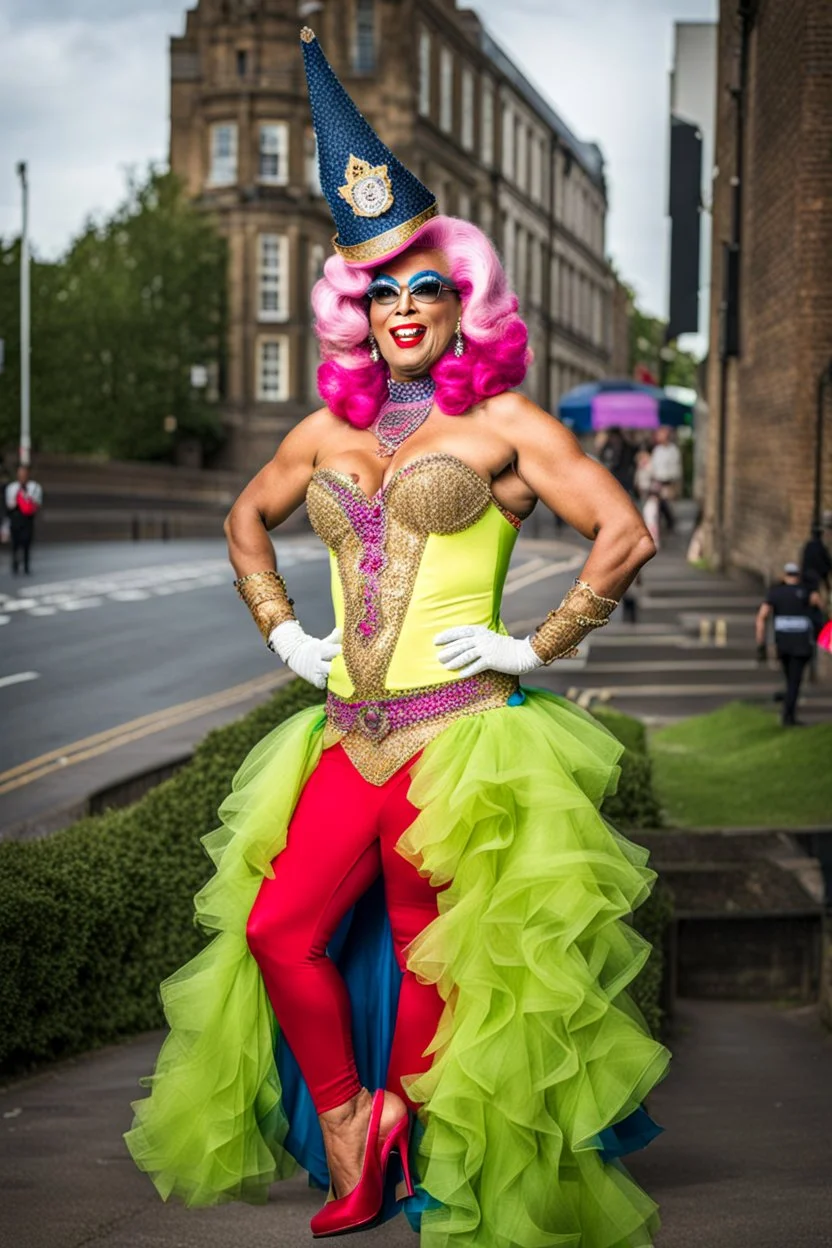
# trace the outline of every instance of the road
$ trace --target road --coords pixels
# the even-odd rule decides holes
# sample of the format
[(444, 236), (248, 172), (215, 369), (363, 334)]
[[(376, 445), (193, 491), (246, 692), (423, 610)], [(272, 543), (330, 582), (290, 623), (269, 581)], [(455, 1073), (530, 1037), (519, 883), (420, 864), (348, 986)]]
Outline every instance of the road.
[[(13, 578), (6, 567), (0, 575), (0, 830), (71, 808), (89, 794), (135, 773), (187, 754), (207, 729), (236, 716), (265, 696), (282, 677), (280, 662), (263, 647), (248, 614), (231, 587), (232, 577), (223, 542), (194, 541), (151, 544), (116, 543), (44, 547), (36, 551), (36, 572), (29, 578)], [(506, 586), (504, 613), (509, 625), (521, 615), (544, 614), (560, 598), (580, 562), (579, 548), (557, 542), (520, 542)], [(332, 629), (327, 552), (315, 537), (292, 535), (279, 542), (279, 564), (287, 577), (303, 625), (320, 636)]]
[[(663, 1224), (655, 1248), (828, 1248), (832, 1243), (832, 1186), (828, 1182), (832, 1113), (832, 1037), (819, 1025), (814, 1008), (784, 1009), (760, 1003), (681, 1001), (670, 1046), (674, 1055), (669, 1075), (650, 1098), (650, 1109), (666, 1132), (626, 1165), (659, 1205)], [(130, 1102), (144, 1095), (137, 1079), (150, 1071), (162, 1035), (153, 1034), (49, 1068), (33, 1078), (0, 1089), (0, 1169), (3, 1175), (3, 1199), (0, 1203), (0, 1242), (13, 1248), (129, 1248), (305, 1248), (311, 1241), (307, 1222), (321, 1201), (301, 1177), (273, 1187), (266, 1207), (232, 1205), (195, 1211), (160, 1202), (149, 1180), (132, 1165), (120, 1136), (130, 1126)], [(419, 1243), (402, 1216), (364, 1236), (369, 1248), (412, 1248)]]
[[(0, 571), (0, 836), (39, 835), (64, 825), (90, 796), (132, 776), (182, 760), (209, 729), (243, 713), (288, 677), (286, 671), (263, 646), (246, 611), (234, 593), (223, 542), (205, 541), (48, 547), (37, 550), (37, 574), (25, 582)], [(582, 657), (532, 673), (525, 680), (584, 702), (605, 701), (648, 722), (661, 723), (704, 712), (741, 697), (770, 707), (783, 682), (776, 664), (756, 664), (752, 622), (762, 591), (752, 580), (730, 579), (689, 567), (685, 561), (686, 525), (645, 569), (638, 591), (638, 622), (626, 623), (622, 610), (584, 646)], [(556, 539), (520, 537), (504, 591), (503, 620), (515, 636), (529, 632), (561, 598), (584, 559), (588, 545), (568, 529)], [(326, 551), (312, 534), (289, 536), (278, 542), (280, 566), (286, 573), (303, 625), (320, 636), (332, 627)], [(828, 720), (832, 711), (830, 684), (805, 682), (800, 714), (809, 723)]]

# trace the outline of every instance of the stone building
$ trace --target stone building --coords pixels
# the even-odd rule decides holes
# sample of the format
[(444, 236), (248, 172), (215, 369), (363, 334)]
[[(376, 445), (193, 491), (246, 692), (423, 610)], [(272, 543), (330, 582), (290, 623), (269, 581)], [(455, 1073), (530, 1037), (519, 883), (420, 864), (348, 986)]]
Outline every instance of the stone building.
[(441, 211), (474, 220), (495, 240), (520, 299), (536, 357), (524, 389), (545, 407), (554, 411), (560, 394), (578, 383), (608, 374), (613, 340), (613, 278), (604, 256), (606, 197), (603, 157), (597, 146), (578, 139), (482, 26), (473, 11), (458, 9), (453, 0), (212, 0), (202, 0), (187, 13), (185, 34), (171, 40), (171, 168), (183, 177), (192, 196), (216, 214), (230, 246), (228, 361), (221, 387), (229, 435), (222, 463), (248, 472), (269, 458), (286, 430), (319, 403), (316, 388), (317, 347), (311, 328), (310, 290), (330, 252), (332, 222), (320, 189), (298, 34), (302, 22), (313, 25), (336, 72), (380, 136), (437, 195)]
[(819, 422), (818, 382), (832, 360), (832, 5), (826, 0), (721, 0), (713, 221), (711, 344), (708, 383), (710, 422), (706, 517), (711, 548), (729, 564), (757, 570), (767, 577), (778, 575), (784, 560), (797, 558), (812, 524), (819, 427), (823, 426), (820, 509), (832, 507), (832, 385), (827, 386), (823, 417)]

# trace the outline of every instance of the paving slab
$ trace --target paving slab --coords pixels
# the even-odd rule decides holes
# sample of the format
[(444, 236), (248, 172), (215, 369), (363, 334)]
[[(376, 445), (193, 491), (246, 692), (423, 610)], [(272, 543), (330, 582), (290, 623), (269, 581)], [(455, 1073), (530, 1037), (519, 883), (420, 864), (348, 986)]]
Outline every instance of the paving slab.
[[(814, 1008), (784, 1009), (757, 1003), (682, 1001), (670, 1043), (674, 1056), (669, 1075), (651, 1097), (650, 1108), (666, 1133), (627, 1163), (634, 1176), (660, 1204), (663, 1226), (655, 1248), (828, 1248), (832, 1243), (832, 1184), (828, 1181), (832, 1141), (832, 1036), (821, 1027)], [(131, 1121), (130, 1101), (142, 1095), (137, 1079), (150, 1070), (162, 1035), (157, 1032), (47, 1069), (35, 1076), (0, 1089), (0, 1168), (3, 1196), (0, 1206), (0, 1243), (11, 1248), (295, 1248), (312, 1244), (307, 1222), (320, 1203), (320, 1194), (308, 1188), (303, 1176), (273, 1187), (266, 1206), (227, 1205), (218, 1209), (190, 1210), (160, 1201), (148, 1179), (133, 1167), (121, 1138)], [(361, 1242), (392, 1248), (412, 1248), (418, 1241), (403, 1217), (371, 1232)]]

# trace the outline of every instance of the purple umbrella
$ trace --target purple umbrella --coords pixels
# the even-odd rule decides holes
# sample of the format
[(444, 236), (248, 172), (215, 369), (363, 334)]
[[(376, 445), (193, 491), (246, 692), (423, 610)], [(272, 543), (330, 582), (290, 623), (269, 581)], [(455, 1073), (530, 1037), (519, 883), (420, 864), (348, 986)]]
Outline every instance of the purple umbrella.
[(611, 379), (578, 386), (562, 397), (559, 403), (558, 414), (563, 423), (575, 433), (589, 433), (617, 426), (623, 429), (655, 429), (662, 425), (680, 426), (692, 423), (691, 408), (668, 397), (661, 388), (623, 379)]

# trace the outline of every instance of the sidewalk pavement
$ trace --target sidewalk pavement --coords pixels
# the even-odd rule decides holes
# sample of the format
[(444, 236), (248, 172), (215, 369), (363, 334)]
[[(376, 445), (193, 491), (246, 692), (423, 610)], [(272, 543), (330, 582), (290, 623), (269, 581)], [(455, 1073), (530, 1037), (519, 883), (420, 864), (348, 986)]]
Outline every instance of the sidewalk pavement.
[[(650, 1099), (650, 1110), (667, 1131), (646, 1150), (626, 1163), (636, 1179), (660, 1205), (663, 1226), (655, 1248), (828, 1248), (832, 1243), (832, 1185), (828, 1182), (832, 1132), (832, 1037), (820, 1026), (814, 1008), (782, 1009), (767, 1004), (681, 1001), (671, 1044), (674, 1055), (670, 1073)], [(227, 1205), (217, 1209), (193, 1210), (160, 1201), (148, 1178), (134, 1168), (120, 1136), (131, 1120), (130, 1101), (143, 1094), (137, 1080), (151, 1069), (161, 1036), (158, 1032), (61, 1064), (0, 1091), (0, 1168), (3, 1196), (0, 1206), (0, 1243), (11, 1248), (270, 1248), (304, 1248), (312, 1242), (307, 1222), (320, 1203), (320, 1194), (307, 1188), (304, 1176), (274, 1186), (267, 1206)], [(418, 1243), (403, 1216), (365, 1235), (367, 1245), (409, 1248)]]
[[(588, 707), (594, 701), (611, 702), (617, 709), (658, 725), (714, 710), (734, 700), (750, 701), (776, 709), (775, 694), (783, 689), (782, 669), (774, 656), (764, 665), (757, 664), (754, 619), (766, 591), (761, 581), (750, 574), (729, 576), (690, 566), (685, 558), (695, 511), (690, 499), (677, 504), (678, 530), (664, 540), (658, 555), (645, 567), (634, 589), (637, 622), (627, 622), (621, 606), (607, 627), (592, 634), (588, 644), (588, 658), (560, 662), (523, 680), (569, 695)], [(814, 681), (808, 673), (801, 693), (800, 718), (810, 724), (832, 719), (832, 684), (826, 676)]]

